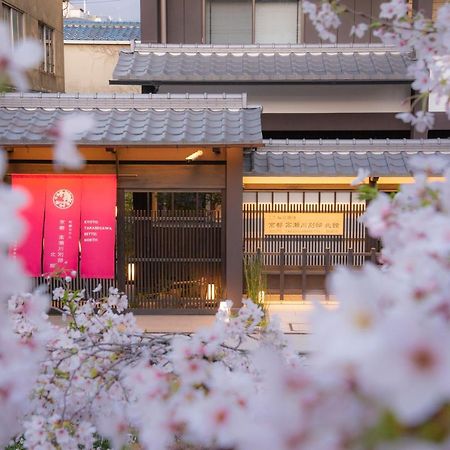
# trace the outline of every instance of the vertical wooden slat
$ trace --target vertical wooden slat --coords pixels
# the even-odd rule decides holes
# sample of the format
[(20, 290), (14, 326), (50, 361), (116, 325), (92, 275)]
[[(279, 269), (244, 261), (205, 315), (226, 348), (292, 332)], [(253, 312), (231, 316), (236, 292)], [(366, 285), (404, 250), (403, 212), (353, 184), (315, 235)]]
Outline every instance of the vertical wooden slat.
[(302, 277), (302, 294), (303, 300), (306, 300), (307, 278), (307, 272), (306, 274), (307, 266), (307, 248), (303, 246), (302, 251), (301, 263)]
[[(327, 277), (330, 271), (330, 249), (327, 247), (325, 250), (325, 259), (324, 263), (325, 267), (325, 276)], [(326, 299), (328, 302), (329, 298), (329, 294), (326, 283), (325, 284), (325, 293)]]
[(349, 248), (347, 254), (347, 265), (351, 267), (354, 263), (354, 253), (353, 248)]
[(285, 250), (283, 246), (280, 250), (279, 258), (280, 270), (280, 301), (284, 301), (285, 287)]
[(125, 291), (126, 286), (126, 282), (125, 271), (126, 269), (125, 252), (125, 192), (123, 189), (117, 189), (117, 239), (116, 243), (117, 247), (117, 255), (116, 272), (117, 286), (120, 291)]

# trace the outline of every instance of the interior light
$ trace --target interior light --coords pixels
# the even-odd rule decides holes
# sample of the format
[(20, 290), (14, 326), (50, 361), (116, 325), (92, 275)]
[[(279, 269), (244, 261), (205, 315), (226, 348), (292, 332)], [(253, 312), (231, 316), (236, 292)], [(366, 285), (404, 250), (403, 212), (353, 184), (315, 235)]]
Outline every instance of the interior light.
[(133, 282), (134, 282), (135, 278), (135, 264), (133, 263), (128, 263), (127, 278), (128, 281)]
[(212, 283), (207, 285), (207, 294), (206, 299), (209, 300), (215, 300), (215, 285)]
[(263, 291), (259, 291), (258, 294), (258, 303), (264, 304), (265, 298), (265, 292)]

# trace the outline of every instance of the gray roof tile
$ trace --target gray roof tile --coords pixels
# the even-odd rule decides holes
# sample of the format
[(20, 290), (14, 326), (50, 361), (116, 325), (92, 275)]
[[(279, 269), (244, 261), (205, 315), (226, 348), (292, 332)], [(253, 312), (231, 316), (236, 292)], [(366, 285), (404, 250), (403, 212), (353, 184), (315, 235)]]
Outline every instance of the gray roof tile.
[(197, 144), (212, 145), (235, 144), (258, 145), (262, 142), (260, 108), (247, 108), (245, 96), (211, 96), (196, 95), (170, 96), (146, 95), (97, 97), (54, 94), (2, 94), (0, 98), (0, 145), (44, 145), (53, 143), (48, 131), (62, 118), (75, 112), (82, 111), (92, 114), (95, 120), (95, 128), (79, 137), (77, 142), (81, 144), (114, 145), (186, 145)]
[(64, 19), (64, 41), (124, 41), (128, 42), (140, 39), (140, 22), (132, 22), (104, 21), (100, 22), (78, 19)]
[(406, 176), (411, 175), (408, 162), (409, 158), (416, 155), (434, 155), (445, 156), (450, 166), (450, 140), (403, 140), (372, 140), (314, 141), (310, 140), (298, 141), (264, 141), (265, 147), (246, 153), (244, 168), (245, 174), (258, 176), (265, 175), (281, 176), (285, 175), (312, 176), (355, 176), (359, 167), (369, 169), (371, 176)]
[(367, 81), (398, 82), (411, 81), (406, 69), (411, 60), (408, 55), (391, 48), (373, 46), (315, 46), (301, 45), (279, 46), (257, 45), (236, 46), (137, 44), (131, 51), (121, 51), (118, 63), (114, 71), (112, 83), (151, 83), (155, 84), (174, 83), (202, 83), (244, 82), (249, 83), (291, 82), (296, 83), (333, 81), (342, 82), (363, 82)]

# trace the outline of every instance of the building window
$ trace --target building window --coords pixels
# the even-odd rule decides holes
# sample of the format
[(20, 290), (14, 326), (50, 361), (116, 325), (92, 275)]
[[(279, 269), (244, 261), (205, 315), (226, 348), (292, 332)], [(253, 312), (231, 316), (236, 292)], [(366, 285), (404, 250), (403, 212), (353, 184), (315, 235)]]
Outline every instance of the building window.
[(3, 20), (8, 26), (10, 33), (10, 39), (12, 43), (16, 42), (24, 38), (23, 14), (22, 12), (6, 4), (2, 5)]
[(207, 5), (206, 18), (207, 42), (213, 44), (248, 44), (252, 43), (252, 0), (208, 0)]
[(46, 25), (44, 24), (39, 24), (40, 37), (43, 47), (44, 52), (43, 61), (41, 67), (44, 72), (50, 73), (54, 73), (55, 68), (54, 65), (54, 30)]
[(287, 191), (260, 191), (256, 192), (252, 191), (245, 191), (243, 194), (243, 205), (258, 205), (264, 208), (268, 205), (275, 208), (278, 205), (285, 205), (288, 209), (292, 207), (293, 210), (298, 210), (299, 204), (304, 206), (311, 205), (321, 206), (326, 205), (344, 205), (351, 206), (365, 204), (365, 200), (360, 200), (358, 191)]
[(255, 28), (254, 32), (255, 38), (255, 43), (267, 44), (276, 43), (274, 44), (299, 43), (299, 2), (295, 0), (256, 0), (255, 7)]
[(267, 44), (271, 43), (280, 44), (296, 43), (300, 42), (300, 30), (301, 16), (299, 0), (208, 0), (206, 4), (206, 42), (213, 44), (247, 44), (258, 43)]

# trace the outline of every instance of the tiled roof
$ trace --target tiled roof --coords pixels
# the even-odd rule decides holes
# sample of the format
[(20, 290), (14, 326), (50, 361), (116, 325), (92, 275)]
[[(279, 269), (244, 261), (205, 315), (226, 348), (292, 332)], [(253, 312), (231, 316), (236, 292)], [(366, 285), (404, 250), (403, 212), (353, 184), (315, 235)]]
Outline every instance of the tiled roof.
[(132, 41), (140, 39), (140, 22), (124, 22), (110, 21), (98, 22), (85, 20), (65, 19), (64, 22), (64, 41)]
[(242, 46), (138, 44), (129, 51), (121, 51), (118, 63), (113, 74), (112, 84), (131, 83), (141, 84), (196, 83), (275, 83), (280, 82), (303, 83), (338, 82), (407, 82), (411, 77), (406, 73), (410, 59), (408, 55), (391, 48), (376, 46), (331, 46), (291, 45), (287, 46), (273, 45), (240, 45)]
[(62, 117), (80, 111), (92, 114), (95, 120), (95, 128), (89, 132), (79, 136), (77, 142), (81, 144), (121, 146), (132, 145), (218, 145), (235, 144), (249, 146), (261, 144), (261, 108), (247, 108), (245, 96), (235, 95), (224, 96), (212, 95), (103, 95), (99, 96), (58, 94), (1, 94), (0, 99), (0, 145), (47, 145), (53, 142), (48, 132)]
[(248, 175), (262, 176), (266, 175), (279, 176), (355, 176), (359, 168), (368, 168), (371, 176), (406, 176), (411, 175), (408, 160), (414, 155), (437, 155), (445, 158), (450, 166), (450, 140), (408, 140), (395, 140), (311, 141), (264, 141), (265, 147), (245, 154), (244, 172)]

